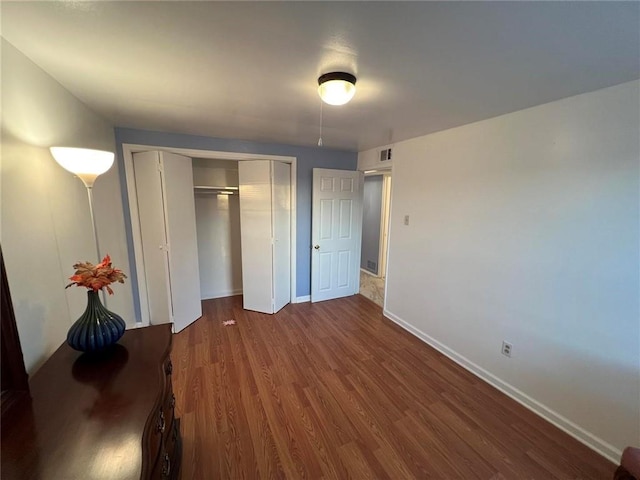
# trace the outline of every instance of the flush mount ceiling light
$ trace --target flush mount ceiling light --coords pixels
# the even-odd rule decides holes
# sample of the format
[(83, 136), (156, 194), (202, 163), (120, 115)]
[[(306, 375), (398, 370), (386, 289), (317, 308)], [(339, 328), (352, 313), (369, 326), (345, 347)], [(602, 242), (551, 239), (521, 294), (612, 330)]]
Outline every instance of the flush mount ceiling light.
[(331, 72), (322, 75), (318, 79), (318, 92), (322, 100), (326, 103), (332, 105), (342, 105), (348, 103), (354, 96), (356, 89), (355, 85), (356, 81), (356, 77), (351, 74), (343, 72)]

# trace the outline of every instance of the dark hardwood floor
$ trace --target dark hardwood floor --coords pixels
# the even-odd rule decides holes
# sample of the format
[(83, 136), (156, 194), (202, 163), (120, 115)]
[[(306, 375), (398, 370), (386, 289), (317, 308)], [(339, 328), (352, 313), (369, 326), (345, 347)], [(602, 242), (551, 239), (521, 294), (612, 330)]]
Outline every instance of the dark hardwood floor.
[[(181, 417), (184, 446), (182, 479), (254, 479), (263, 478), (386, 479), (425, 478), (440, 479), (611, 479), (614, 465), (471, 374), (382, 316), (381, 308), (360, 295), (326, 302), (290, 305), (274, 316), (242, 310), (241, 296), (203, 302), (204, 317), (174, 337), (173, 358), (177, 416)], [(236, 319), (236, 326), (222, 326), (222, 320)]]

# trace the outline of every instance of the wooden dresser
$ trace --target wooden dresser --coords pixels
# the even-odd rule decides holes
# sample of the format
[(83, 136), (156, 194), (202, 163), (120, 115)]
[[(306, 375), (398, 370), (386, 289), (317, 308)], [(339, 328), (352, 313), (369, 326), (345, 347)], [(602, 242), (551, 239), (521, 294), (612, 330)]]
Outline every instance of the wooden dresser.
[(18, 479), (102, 479), (178, 479), (181, 457), (181, 440), (178, 420), (174, 416), (175, 398), (172, 391), (171, 330), (169, 323), (127, 331), (115, 347), (102, 357), (91, 358), (74, 351), (64, 343), (30, 379), (31, 398), (23, 400), (13, 408), (8, 419), (3, 418), (1, 429), (1, 474), (3, 480)]

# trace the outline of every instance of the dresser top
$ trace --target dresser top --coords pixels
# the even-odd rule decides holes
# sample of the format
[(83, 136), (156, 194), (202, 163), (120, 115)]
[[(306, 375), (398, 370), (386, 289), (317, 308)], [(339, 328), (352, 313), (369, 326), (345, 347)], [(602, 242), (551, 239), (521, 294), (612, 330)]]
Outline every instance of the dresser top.
[(33, 376), (30, 382), (31, 400), (24, 401), (2, 425), (1, 457), (2, 477), (9, 479), (107, 479), (111, 480), (139, 479), (142, 471), (142, 437), (146, 422), (160, 399), (164, 385), (163, 361), (169, 356), (171, 345), (171, 324), (128, 330), (115, 346), (102, 356), (91, 357), (71, 349), (65, 342)]

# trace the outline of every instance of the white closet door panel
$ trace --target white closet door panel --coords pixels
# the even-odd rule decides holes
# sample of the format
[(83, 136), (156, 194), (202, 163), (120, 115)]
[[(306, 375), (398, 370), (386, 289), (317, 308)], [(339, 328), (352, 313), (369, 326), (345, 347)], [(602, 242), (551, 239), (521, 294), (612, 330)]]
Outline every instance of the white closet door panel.
[(243, 292), (243, 305), (245, 309), (266, 313), (273, 313), (273, 270), (272, 235), (271, 194), (271, 170), (270, 161), (262, 160), (239, 162), (239, 181), (240, 203), (242, 267)]
[(359, 267), (361, 243), (362, 217), (362, 195), (363, 177), (361, 172), (313, 168), (312, 251), (312, 270), (311, 301), (314, 302), (356, 294), (359, 288)]
[(291, 268), (290, 253), (291, 215), (290, 186), (291, 182), (290, 173), (290, 164), (272, 161), (272, 214), (274, 243), (273, 244), (273, 274), (274, 296), (274, 314), (290, 302), (291, 292)]
[(169, 246), (169, 265), (170, 287), (175, 331), (178, 332), (202, 316), (200, 288), (194, 193), (192, 162), (190, 158), (161, 151), (160, 155), (163, 168), (164, 196), (167, 232), (167, 238)]
[(171, 300), (169, 294), (169, 270), (166, 243), (165, 218), (162, 197), (162, 183), (159, 165), (159, 152), (144, 152), (133, 154), (133, 162), (141, 235), (146, 288), (147, 294), (147, 301), (151, 324), (169, 323), (171, 319)]

